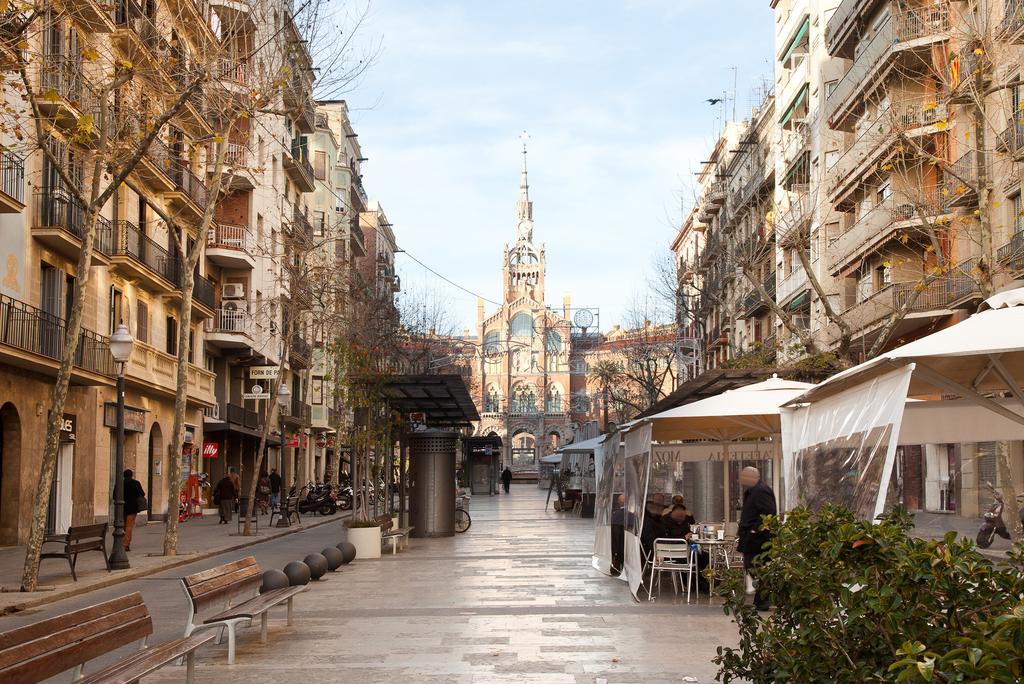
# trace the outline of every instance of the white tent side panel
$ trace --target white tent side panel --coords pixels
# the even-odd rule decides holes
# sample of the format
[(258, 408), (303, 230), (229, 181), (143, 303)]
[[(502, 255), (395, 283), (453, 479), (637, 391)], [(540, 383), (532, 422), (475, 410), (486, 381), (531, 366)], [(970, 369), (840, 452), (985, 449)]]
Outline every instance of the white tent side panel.
[(612, 563), (611, 517), (613, 506), (614, 456), (619, 439), (616, 434), (610, 441), (595, 446), (593, 453), (595, 462), (596, 490), (594, 518), (594, 543), (592, 563), (594, 568), (605, 574), (610, 574)]
[[(965, 400), (955, 401), (907, 401), (898, 440), (899, 445), (943, 444), (950, 443), (972, 443), (998, 441), (1024, 440), (1024, 426), (1002, 416), (987, 408)], [(1005, 408), (1019, 413), (1021, 405), (1012, 400), (995, 400)]]
[(650, 468), (652, 428), (649, 422), (637, 428), (629, 431), (625, 438), (625, 498), (624, 567), (626, 578), (634, 597), (639, 598), (639, 592), (643, 579), (642, 575), (644, 563), (640, 541)]
[(884, 509), (910, 379), (914, 366), (910, 364), (810, 404), (784, 410), (781, 415), (786, 504), (818, 508), (827, 503), (843, 504), (861, 518), (872, 519)]

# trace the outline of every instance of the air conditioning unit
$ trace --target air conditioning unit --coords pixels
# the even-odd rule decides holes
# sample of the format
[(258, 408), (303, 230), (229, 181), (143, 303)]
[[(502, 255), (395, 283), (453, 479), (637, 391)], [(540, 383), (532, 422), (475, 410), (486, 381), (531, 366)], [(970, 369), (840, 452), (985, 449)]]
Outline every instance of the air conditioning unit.
[(222, 306), (222, 309), (228, 311), (236, 311), (243, 310), (243, 302), (235, 300), (225, 301)]
[(227, 283), (222, 285), (222, 299), (244, 299), (245, 295), (245, 288), (243, 284), (235, 283)]
[(914, 217), (916, 212), (914, 204), (907, 203), (899, 205), (894, 209), (894, 213), (899, 220), (908, 220)]

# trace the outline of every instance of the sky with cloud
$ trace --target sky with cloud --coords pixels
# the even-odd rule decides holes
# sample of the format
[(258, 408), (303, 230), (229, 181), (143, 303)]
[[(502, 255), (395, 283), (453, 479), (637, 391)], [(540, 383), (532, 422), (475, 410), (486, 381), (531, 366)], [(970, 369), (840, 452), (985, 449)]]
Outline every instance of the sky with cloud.
[[(347, 97), (365, 155), (364, 178), (370, 196), (379, 199), (393, 225), (401, 248), (468, 290), (500, 301), (502, 245), (512, 240), (521, 161), (519, 134), (528, 130), (530, 195), (534, 203), (535, 241), (546, 244), (548, 305), (560, 306), (565, 293), (575, 304), (600, 307), (602, 329), (622, 320), (632, 301), (645, 292), (656, 251), (667, 250), (679, 222), (681, 201), (691, 200), (694, 177), (721, 127), (722, 107), (705, 102), (733, 89), (733, 66), (737, 70), (736, 113), (742, 119), (754, 101), (753, 89), (770, 76), (773, 22), (768, 0), (516, 0), (375, 0), (361, 30), (365, 41), (381, 40), (381, 51), (374, 65)], [(476, 298), (443, 282), (406, 256), (398, 255), (404, 289), (439, 292), (459, 321), (458, 327), (475, 327)]]

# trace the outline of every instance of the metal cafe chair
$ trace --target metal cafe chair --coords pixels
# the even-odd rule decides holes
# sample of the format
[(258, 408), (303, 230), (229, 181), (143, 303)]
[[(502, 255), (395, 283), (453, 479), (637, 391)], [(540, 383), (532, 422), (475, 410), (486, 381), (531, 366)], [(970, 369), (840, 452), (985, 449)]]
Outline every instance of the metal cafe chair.
[(698, 566), (696, 552), (686, 540), (660, 538), (653, 541), (650, 569), (650, 578), (648, 599), (651, 601), (655, 584), (657, 582), (660, 596), (661, 589), (660, 584), (662, 574), (668, 572), (672, 577), (674, 590), (678, 594), (678, 581), (681, 575), (685, 575), (687, 602), (690, 601), (691, 586), (696, 586)]

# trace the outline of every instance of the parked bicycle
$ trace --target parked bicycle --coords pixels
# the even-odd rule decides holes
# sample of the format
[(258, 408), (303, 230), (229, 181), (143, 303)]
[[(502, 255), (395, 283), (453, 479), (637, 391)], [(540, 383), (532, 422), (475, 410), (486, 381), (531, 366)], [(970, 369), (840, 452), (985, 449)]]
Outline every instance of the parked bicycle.
[(455, 512), (455, 531), (459, 533), (464, 533), (471, 527), (471, 518), (467, 510), (461, 507), (456, 507)]

